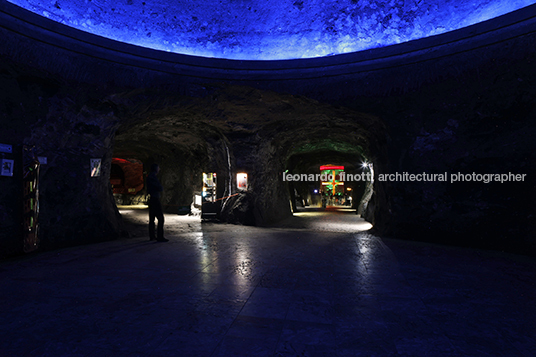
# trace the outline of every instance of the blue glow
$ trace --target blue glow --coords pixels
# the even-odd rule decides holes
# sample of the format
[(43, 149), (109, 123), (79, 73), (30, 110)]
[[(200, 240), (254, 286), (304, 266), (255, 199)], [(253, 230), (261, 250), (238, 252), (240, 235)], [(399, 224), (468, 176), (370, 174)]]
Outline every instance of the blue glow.
[(53, 20), (81, 30), (119, 41), (160, 50), (192, 55), (232, 59), (261, 60), (289, 59), (319, 57), (358, 51), (395, 44), (442, 33), (471, 25), (534, 4), (535, 0), (364, 0), (152, 0), (7, 0), (12, 3)]

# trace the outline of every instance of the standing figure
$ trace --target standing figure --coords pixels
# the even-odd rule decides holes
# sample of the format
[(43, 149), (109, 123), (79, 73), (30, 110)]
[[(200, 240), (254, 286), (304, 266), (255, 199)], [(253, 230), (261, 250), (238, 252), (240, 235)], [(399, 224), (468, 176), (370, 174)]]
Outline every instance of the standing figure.
[[(164, 218), (162, 207), (160, 199), (163, 188), (157, 177), (160, 169), (158, 164), (155, 163), (151, 165), (151, 169), (146, 181), (147, 185), (147, 191), (150, 196), (148, 203), (149, 207), (149, 230), (150, 240), (155, 240), (159, 242), (166, 242), (170, 240), (164, 238), (163, 234)], [(157, 233), (155, 237), (155, 217), (158, 221)]]

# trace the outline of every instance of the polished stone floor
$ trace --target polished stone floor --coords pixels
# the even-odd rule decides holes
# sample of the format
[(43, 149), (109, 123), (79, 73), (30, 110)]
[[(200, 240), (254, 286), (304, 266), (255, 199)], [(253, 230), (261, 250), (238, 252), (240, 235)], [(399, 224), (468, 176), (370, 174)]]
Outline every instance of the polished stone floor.
[(146, 211), (124, 210), (131, 238), (41, 253), (0, 262), (0, 356), (338, 356), (534, 356), (536, 349), (536, 260), (516, 255), (379, 238), (365, 231), (370, 226), (349, 211), (305, 212), (277, 227), (259, 228), (199, 222), (199, 218), (167, 215), (166, 232), (169, 243), (149, 242), (146, 236)]

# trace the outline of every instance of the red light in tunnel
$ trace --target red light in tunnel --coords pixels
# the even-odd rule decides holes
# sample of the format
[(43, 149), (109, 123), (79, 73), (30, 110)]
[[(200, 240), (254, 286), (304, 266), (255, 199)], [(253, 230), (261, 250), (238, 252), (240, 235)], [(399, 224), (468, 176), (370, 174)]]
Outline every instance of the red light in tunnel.
[(320, 171), (329, 170), (344, 170), (344, 166), (339, 166), (327, 165), (324, 165), (320, 166)]

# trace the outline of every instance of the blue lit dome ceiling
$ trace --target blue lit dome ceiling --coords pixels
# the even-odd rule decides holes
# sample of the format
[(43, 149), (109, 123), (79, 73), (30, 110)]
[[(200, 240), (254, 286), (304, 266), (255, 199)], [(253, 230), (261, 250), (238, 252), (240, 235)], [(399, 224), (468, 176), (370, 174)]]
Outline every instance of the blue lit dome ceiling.
[(394, 44), (454, 30), (498, 16), (535, 3), (536, 0), (395, 0), (387, 1), (369, 0), (151, 0), (10, 0), (10, 2), (43, 16), (81, 30), (131, 44), (167, 51), (200, 56), (233, 59), (261, 60), (289, 59), (318, 57), (357, 51)]

